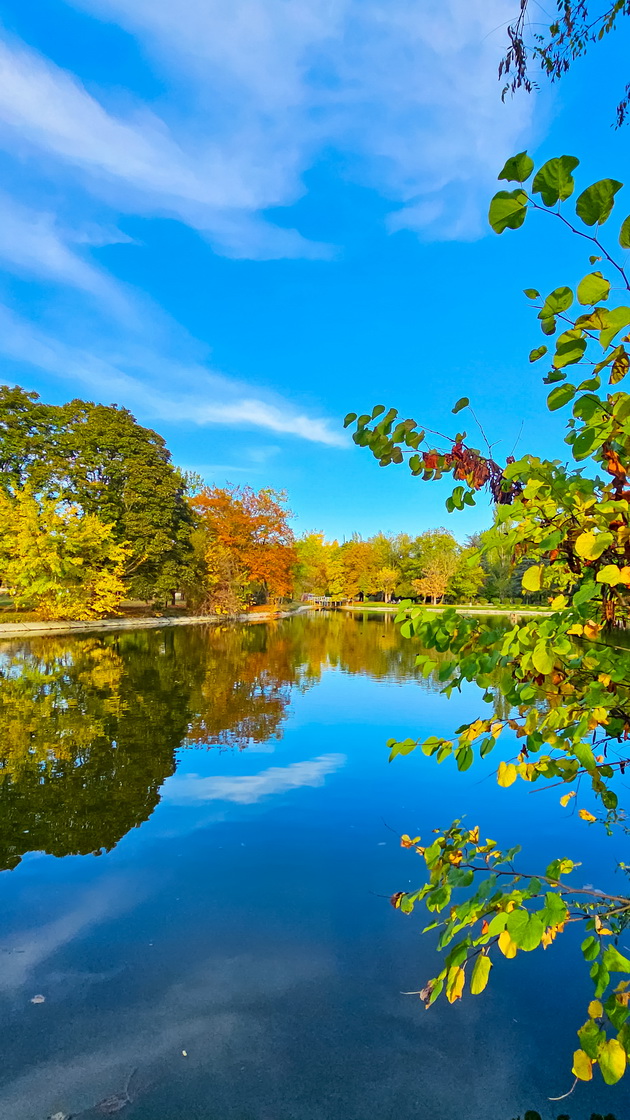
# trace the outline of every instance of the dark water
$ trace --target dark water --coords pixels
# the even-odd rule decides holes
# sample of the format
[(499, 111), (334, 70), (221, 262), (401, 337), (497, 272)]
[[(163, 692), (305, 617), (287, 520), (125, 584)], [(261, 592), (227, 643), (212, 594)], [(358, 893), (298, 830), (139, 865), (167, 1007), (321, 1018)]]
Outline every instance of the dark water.
[(415, 678), (413, 645), (400, 639), (391, 620), (332, 615), (245, 627), (206, 627), (37, 640), (0, 646), (0, 864), (2, 868), (0, 1117), (4, 1120), (40, 1120), (59, 1112), (95, 1119), (99, 1100), (117, 1094), (123, 1120), (506, 1120), (530, 1107), (554, 1117), (563, 1109), (579, 1120), (594, 1110), (630, 1117), (630, 1090), (581, 1085), (568, 1104), (552, 1108), (546, 1099), (568, 1090), (575, 1029), (584, 1019), (590, 988), (572, 932), (543, 952), (496, 963), (487, 993), (425, 1012), (418, 999), (400, 993), (418, 987), (439, 968), (430, 935), (421, 938), (422, 915), (405, 918), (382, 897), (421, 881), (420, 858), (399, 848), (399, 833), (423, 834), (464, 814), (502, 845), (526, 840), (523, 869), (539, 870), (557, 855), (584, 859), (580, 882), (607, 881), (623, 851), (558, 807), (558, 791), (499, 790), (491, 776), (499, 754), (463, 773), (417, 754), (387, 765), (386, 738), (446, 732), (487, 709), (474, 688), (448, 702), (433, 682)]

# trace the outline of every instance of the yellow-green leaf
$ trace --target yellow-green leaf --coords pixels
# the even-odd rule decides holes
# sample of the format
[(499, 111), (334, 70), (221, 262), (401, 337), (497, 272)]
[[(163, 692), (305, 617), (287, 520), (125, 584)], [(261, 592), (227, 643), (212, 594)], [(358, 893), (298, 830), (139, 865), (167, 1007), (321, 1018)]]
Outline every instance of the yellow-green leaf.
[(536, 565), (526, 570), (522, 579), (522, 586), (524, 591), (536, 591), (540, 590), (541, 586), (543, 571), (543, 565)]
[(553, 655), (550, 651), (546, 643), (541, 641), (537, 643), (532, 655), (532, 661), (535, 668), (542, 674), (547, 674), (551, 672), (555, 663), (555, 659)]
[(506, 788), (512, 785), (515, 781), (517, 777), (517, 771), (516, 766), (512, 763), (506, 763), (503, 761), (499, 763), (498, 769), (497, 780), (499, 785)]
[(454, 967), (449, 970), (447, 981), (446, 995), (448, 1002), (452, 1003), (461, 998), (465, 980), (465, 975), (463, 967)]
[(603, 1017), (603, 1006), (599, 1000), (594, 1000), (589, 1003), (588, 1008), (588, 1013), (590, 1017), (594, 1019)]
[(584, 1051), (580, 1049), (574, 1052), (574, 1056), (572, 1072), (579, 1080), (586, 1081), (592, 1080), (592, 1061)]
[(479, 994), (484, 990), (487, 985), (490, 971), (492, 964), (490, 957), (484, 954), (480, 954), (477, 959), (474, 967), (471, 979), (470, 988), (472, 994)]
[(616, 1083), (624, 1074), (626, 1067), (626, 1053), (624, 1049), (617, 1039), (612, 1038), (604, 1042), (598, 1050), (598, 1060), (603, 1078), (606, 1084), (611, 1085)]
[(580, 534), (577, 538), (575, 544), (575, 551), (584, 559), (592, 560), (598, 558), (613, 541), (613, 537), (611, 533), (604, 533), (596, 534), (591, 531), (587, 531)]
[(620, 569), (617, 564), (610, 564), (605, 566), (596, 574), (596, 581), (602, 583), (613, 586), (621, 582), (623, 582)]

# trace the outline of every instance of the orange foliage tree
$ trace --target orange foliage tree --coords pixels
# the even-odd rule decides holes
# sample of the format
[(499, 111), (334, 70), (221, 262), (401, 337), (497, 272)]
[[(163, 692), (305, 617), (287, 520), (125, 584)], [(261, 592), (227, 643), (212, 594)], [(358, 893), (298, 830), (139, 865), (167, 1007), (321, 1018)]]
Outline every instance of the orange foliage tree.
[(297, 556), (293, 533), (289, 523), (291, 513), (286, 507), (286, 494), (266, 487), (257, 492), (250, 487), (215, 487), (203, 488), (191, 501), (198, 523), (197, 535), (201, 534), (200, 543), (206, 566), (207, 605), (229, 611), (257, 602), (276, 601), (292, 593)]

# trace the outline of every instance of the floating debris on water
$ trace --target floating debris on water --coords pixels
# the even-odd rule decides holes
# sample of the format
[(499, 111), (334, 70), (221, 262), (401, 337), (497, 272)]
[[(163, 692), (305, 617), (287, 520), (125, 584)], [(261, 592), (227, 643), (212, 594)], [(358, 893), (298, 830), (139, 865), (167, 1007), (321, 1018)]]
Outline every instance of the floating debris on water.
[(137, 1072), (137, 1068), (134, 1068), (127, 1079), (126, 1085), (123, 1091), (112, 1095), (100, 1101), (95, 1107), (95, 1111), (105, 1115), (112, 1115), (120, 1111), (129, 1104), (131, 1104), (133, 1099), (129, 1091), (132, 1079)]

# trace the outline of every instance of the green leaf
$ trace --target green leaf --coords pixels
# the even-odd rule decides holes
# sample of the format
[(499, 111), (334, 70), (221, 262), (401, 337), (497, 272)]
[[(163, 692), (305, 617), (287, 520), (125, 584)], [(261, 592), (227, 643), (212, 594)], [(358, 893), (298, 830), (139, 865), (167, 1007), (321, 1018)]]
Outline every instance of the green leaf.
[(480, 954), (477, 958), (471, 977), (470, 988), (472, 995), (480, 994), (486, 988), (492, 964), (490, 957), (484, 954)]
[(619, 243), (621, 247), (626, 249), (630, 248), (630, 215), (623, 222), (620, 229), (619, 238)]
[(529, 355), (529, 362), (535, 362), (547, 353), (548, 349), (547, 345), (542, 345), (532, 350)]
[(547, 405), (550, 411), (554, 411), (564, 406), (572, 400), (576, 392), (575, 386), (568, 384), (564, 384), (556, 387), (549, 395), (547, 399)]
[(468, 397), (461, 397), (457, 402), (453, 408), (451, 413), (456, 414), (468, 406), (470, 402)]
[(577, 436), (572, 445), (572, 452), (576, 462), (589, 457), (594, 447), (601, 438), (596, 430), (588, 427)]
[(616, 1038), (610, 1038), (600, 1046), (597, 1057), (602, 1076), (606, 1084), (611, 1085), (619, 1081), (625, 1072), (627, 1059), (625, 1050)]
[(346, 428), (357, 419), (357, 413), (350, 412), (345, 417), (343, 426)]
[(600, 948), (599, 941), (593, 935), (589, 935), (582, 943), (581, 947), (584, 958), (588, 961), (592, 961), (596, 959), (599, 954)]
[(522, 578), (522, 586), (523, 590), (532, 592), (539, 591), (542, 583), (543, 565), (535, 565), (526, 570)]
[(572, 602), (575, 607), (580, 606), (589, 601), (600, 593), (600, 589), (594, 580), (587, 580), (581, 585), (572, 597)]
[(579, 302), (583, 305), (593, 305), (607, 299), (610, 291), (611, 286), (610, 282), (603, 276), (601, 272), (597, 271), (585, 276), (580, 282), (577, 288), (577, 297)]
[(496, 194), (491, 201), (489, 211), (489, 224), (496, 233), (500, 234), (506, 229), (516, 229), (523, 225), (527, 211), (527, 193), (520, 188), (510, 191), (501, 191)]
[(527, 288), (529, 289), (524, 289), (524, 293), (528, 299), (535, 299), (540, 297), (540, 293), (537, 289)]
[(508, 158), (502, 170), (498, 176), (498, 180), (505, 180), (509, 182), (515, 182), (524, 183), (530, 176), (534, 168), (534, 161), (528, 156), (526, 150), (514, 156)]
[(545, 906), (540, 913), (541, 920), (545, 926), (554, 926), (562, 924), (566, 921), (568, 914), (566, 906), (561, 897), (556, 892), (547, 892), (545, 896)]
[(579, 164), (579, 160), (571, 156), (564, 155), (550, 159), (544, 164), (537, 173), (533, 181), (532, 188), (534, 193), (540, 193), (545, 206), (553, 206), (556, 202), (566, 200), (574, 191), (574, 180), (571, 173)]
[(587, 226), (602, 225), (609, 217), (614, 204), (614, 196), (621, 188), (623, 184), (615, 180), (609, 179), (603, 179), (591, 185), (581, 193), (576, 202), (576, 213)]
[(517, 946), (524, 951), (532, 951), (540, 945), (544, 931), (544, 927), (541, 918), (535, 913), (531, 913), (522, 908), (517, 908), (508, 915), (506, 926), (510, 936)]
[(605, 967), (608, 971), (622, 972), (626, 973), (630, 972), (630, 960), (619, 952), (615, 946), (608, 946), (604, 952), (602, 960)]

